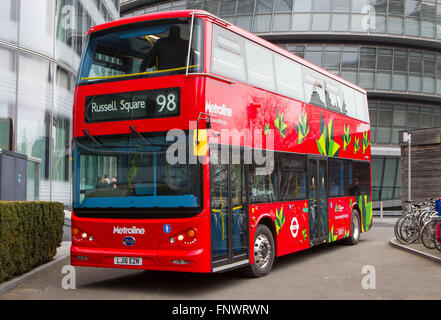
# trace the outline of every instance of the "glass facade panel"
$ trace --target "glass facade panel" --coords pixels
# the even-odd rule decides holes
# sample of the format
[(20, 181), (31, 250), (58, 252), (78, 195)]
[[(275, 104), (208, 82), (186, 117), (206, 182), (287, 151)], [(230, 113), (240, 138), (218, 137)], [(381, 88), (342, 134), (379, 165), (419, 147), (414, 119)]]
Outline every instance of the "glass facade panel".
[(349, 31), (349, 15), (345, 14), (333, 14), (332, 19), (332, 26), (331, 30), (334, 31), (346, 32)]
[(31, 0), (21, 0), (20, 5), (20, 45), (26, 48), (34, 50), (45, 54), (49, 56), (53, 56), (54, 14), (55, 8), (55, 0), (43, 0), (39, 1)]
[(315, 14), (313, 15), (312, 26), (312, 31), (327, 31), (329, 30), (330, 16), (329, 14)]
[(251, 31), (252, 17), (250, 16), (237, 16), (236, 21), (236, 25), (248, 31)]
[(311, 15), (309, 14), (294, 14), (293, 16), (292, 27), (292, 31), (309, 31), (310, 27), (310, 23)]
[(254, 13), (254, 5), (255, 1), (253, 0), (239, 0), (237, 4), (237, 14), (252, 14), (253, 11)]
[(276, 14), (274, 17), (272, 32), (287, 32), (290, 30), (291, 16), (292, 15), (286, 14)]
[(307, 0), (295, 0), (294, 5), (294, 12), (311, 12), (312, 2), (313, 1)]
[(259, 15), (255, 17), (254, 22), (253, 28), (253, 32), (262, 33), (266, 33), (270, 31), (272, 15)]
[(11, 150), (12, 148), (11, 142), (12, 138), (13, 121), (15, 113), (16, 99), (16, 51), (6, 48), (0, 47), (0, 121), (0, 149)]
[(313, 11), (316, 12), (330, 12), (331, 10), (331, 0), (315, 0), (314, 2), (314, 6)]
[(233, 15), (235, 14), (236, 6), (236, 0), (220, 0), (219, 13), (220, 16), (226, 16)]
[(403, 33), (403, 18), (399, 17), (391, 16), (389, 19), (388, 32), (391, 34), (402, 35)]
[(293, 6), (293, 0), (275, 0), (274, 5), (274, 10), (276, 13), (281, 12), (287, 12), (291, 13)]
[[(40, 170), (40, 178), (43, 180), (41, 185), (40, 200), (46, 201), (50, 200), (49, 176), (50, 160), (49, 156), (50, 150), (50, 142), (49, 127), (51, 122), (50, 113), (52, 108), (53, 90), (53, 72), (51, 64), (46, 60), (32, 55), (21, 53), (19, 59), (20, 67), (19, 74), (20, 80), (18, 88), (18, 94), (19, 98), (18, 102), (17, 147), (18, 152), (41, 159)], [(27, 70), (35, 70), (31, 74)]]
[(18, 22), (17, 24), (18, 18), (18, 1), (14, 0), (2, 0), (0, 3), (0, 40), (2, 40), (11, 43), (17, 43), (18, 37)]
[(387, 127), (377, 127), (376, 142), (378, 144), (390, 144), (391, 142), (391, 132), (392, 132), (391, 128)]

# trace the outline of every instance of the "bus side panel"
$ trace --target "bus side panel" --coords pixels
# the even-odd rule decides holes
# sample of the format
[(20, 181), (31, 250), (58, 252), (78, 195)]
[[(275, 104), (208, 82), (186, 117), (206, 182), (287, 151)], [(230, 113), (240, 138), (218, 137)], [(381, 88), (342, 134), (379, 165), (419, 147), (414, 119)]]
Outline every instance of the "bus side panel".
[(353, 206), (355, 203), (355, 197), (350, 197), (330, 198), (328, 202), (329, 204), (328, 210), (329, 214), (329, 242), (337, 241), (338, 240), (349, 237), (351, 232), (351, 215)]
[[(309, 225), (308, 200), (302, 200), (300, 201), (252, 205), (250, 206), (251, 218), (251, 224), (253, 224), (253, 217), (256, 217), (256, 226), (250, 236), (250, 247), (253, 248), (253, 245), (255, 229), (261, 220), (263, 216), (268, 216), (273, 220), (276, 237), (276, 256), (280, 256), (309, 248)], [(252, 251), (250, 256), (253, 256)]]

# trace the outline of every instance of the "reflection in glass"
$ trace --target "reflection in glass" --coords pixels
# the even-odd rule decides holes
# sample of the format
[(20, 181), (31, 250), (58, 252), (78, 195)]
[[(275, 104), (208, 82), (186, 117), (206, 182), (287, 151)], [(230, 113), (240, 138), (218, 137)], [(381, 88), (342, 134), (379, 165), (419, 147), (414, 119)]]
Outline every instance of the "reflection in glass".
[(54, 24), (55, 0), (43, 0), (39, 1), (31, 0), (21, 0), (20, 5), (20, 45), (27, 48), (43, 53), (49, 56), (53, 56), (53, 46)]
[(332, 31), (339, 31), (344, 32), (349, 31), (349, 15), (345, 14), (334, 14), (332, 18)]
[(0, 40), (2, 40), (11, 43), (17, 43), (18, 33), (17, 15), (18, 5), (18, 1), (14, 0), (2, 0), (0, 3)]
[(309, 14), (294, 14), (293, 16), (292, 27), (292, 31), (309, 31), (310, 25), (310, 21), (311, 15)]
[(328, 31), (329, 29), (330, 15), (328, 14), (314, 14), (313, 16), (312, 27), (312, 31)]
[[(40, 200), (46, 201), (50, 200), (49, 169), (50, 139), (49, 141), (50, 129), (50, 111), (52, 107), (53, 91), (53, 72), (50, 63), (46, 60), (33, 55), (22, 53), (20, 56), (20, 62), (18, 93), (19, 98), (18, 103), (17, 144), (17, 151), (21, 153), (41, 159), (40, 169), (41, 189)], [(33, 72), (28, 72), (28, 70), (33, 70)]]
[(291, 15), (287, 14), (275, 14), (273, 23), (273, 27), (272, 31), (274, 32), (278, 32), (289, 31), (290, 29)]

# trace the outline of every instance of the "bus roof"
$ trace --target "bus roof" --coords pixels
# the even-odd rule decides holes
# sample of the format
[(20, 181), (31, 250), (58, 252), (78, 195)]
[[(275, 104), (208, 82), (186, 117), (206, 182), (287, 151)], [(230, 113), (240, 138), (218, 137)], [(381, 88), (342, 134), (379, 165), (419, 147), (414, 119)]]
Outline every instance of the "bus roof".
[(189, 17), (194, 12), (196, 16), (204, 16), (214, 21), (212, 22), (219, 22), (224, 27), (267, 48), (295, 61), (309, 68), (322, 74), (327, 77), (335, 80), (365, 94), (367, 94), (366, 90), (308, 61), (287, 51), (276, 45), (260, 37), (218, 17), (204, 10), (181, 10), (177, 11), (173, 11), (154, 13), (125, 18), (109, 22), (99, 25), (93, 27), (89, 30), (88, 34), (107, 29), (125, 25), (133, 23), (137, 23), (146, 21), (170, 18)]

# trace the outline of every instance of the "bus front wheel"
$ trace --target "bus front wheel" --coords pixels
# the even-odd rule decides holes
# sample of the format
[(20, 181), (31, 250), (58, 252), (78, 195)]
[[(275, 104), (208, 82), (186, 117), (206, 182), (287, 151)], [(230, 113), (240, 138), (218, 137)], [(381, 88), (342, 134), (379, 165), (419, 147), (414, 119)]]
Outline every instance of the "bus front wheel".
[(345, 239), (344, 238), (344, 243), (348, 245), (355, 245), (359, 243), (360, 237), (360, 216), (357, 210), (353, 209), (351, 216), (351, 233), (349, 237)]
[(275, 245), (273, 236), (271, 230), (265, 225), (262, 224), (257, 227), (254, 239), (254, 246), (253, 250), (254, 258), (254, 264), (248, 266), (247, 270), (247, 274), (252, 277), (260, 277), (264, 276), (269, 273), (273, 265), (275, 256)]

